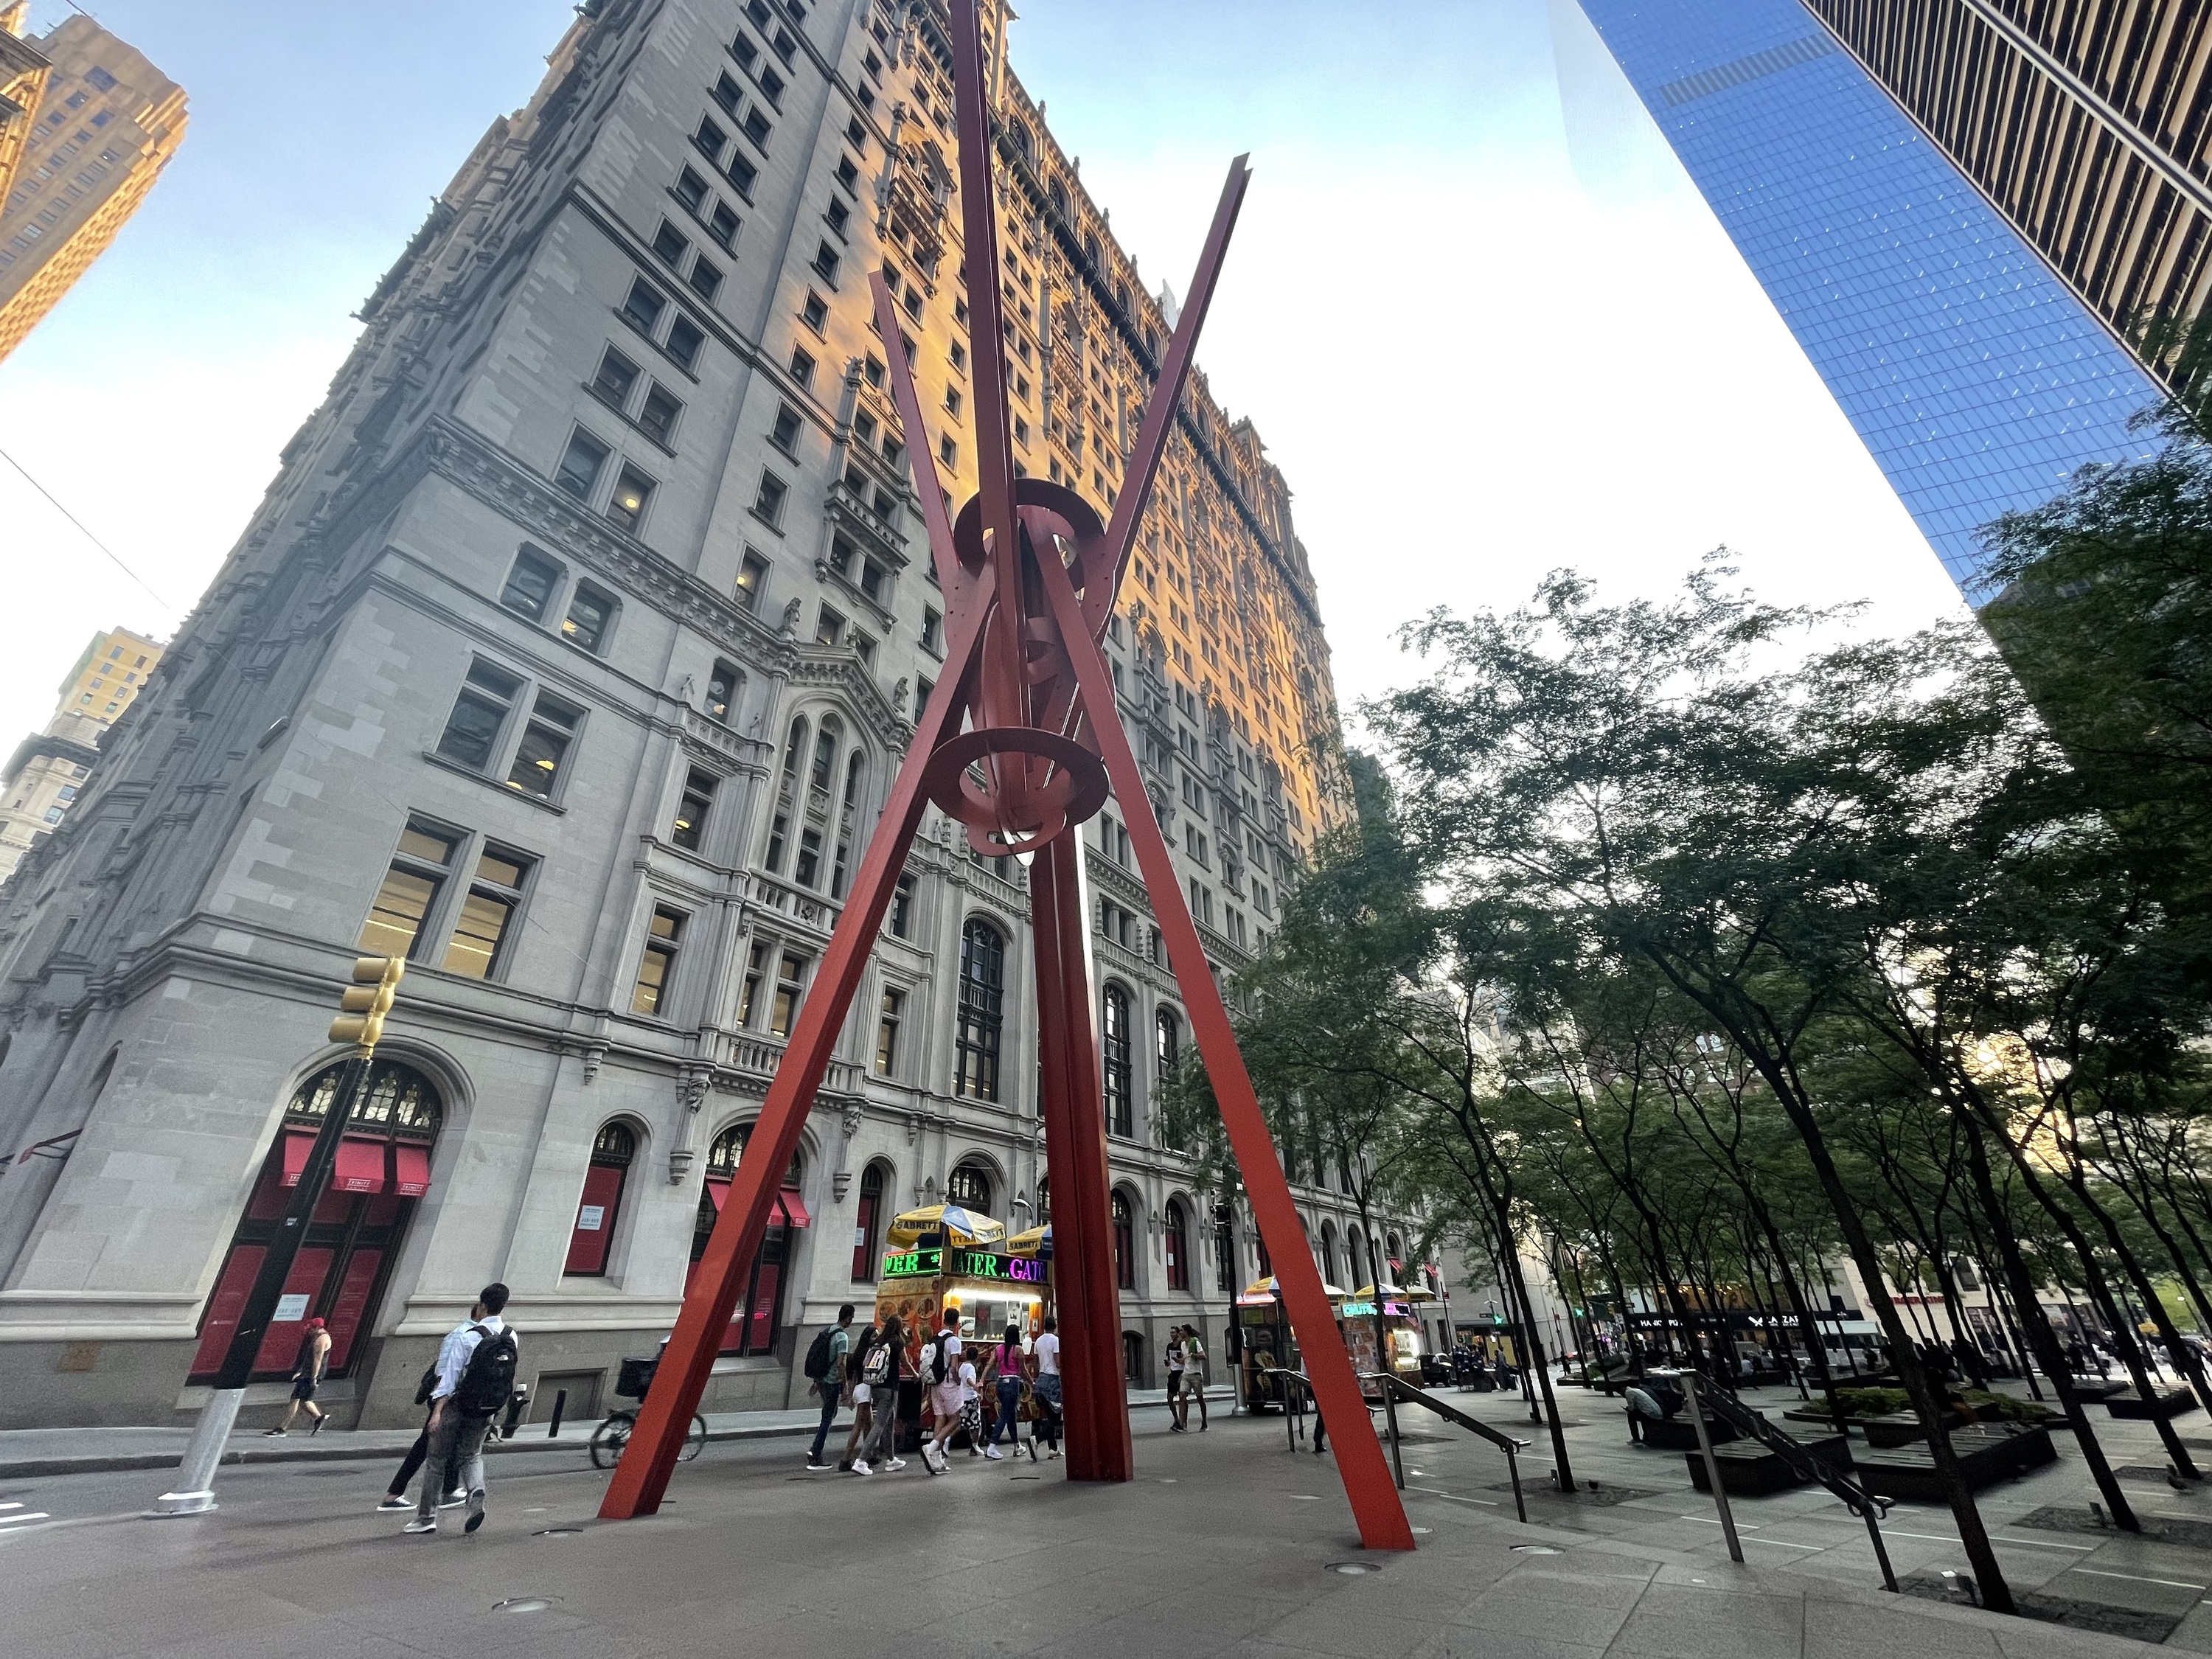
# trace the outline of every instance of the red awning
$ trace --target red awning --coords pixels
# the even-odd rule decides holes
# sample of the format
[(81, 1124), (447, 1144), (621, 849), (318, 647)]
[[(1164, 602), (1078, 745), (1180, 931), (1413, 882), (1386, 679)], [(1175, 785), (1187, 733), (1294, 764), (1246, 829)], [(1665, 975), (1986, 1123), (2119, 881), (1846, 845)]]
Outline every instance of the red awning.
[(706, 1182), (706, 1190), (718, 1216), (722, 1212), (732, 1183), (726, 1180), (709, 1179)]
[(420, 1197), (427, 1193), (430, 1182), (429, 1147), (402, 1142), (394, 1146), (395, 1178), (394, 1190), (399, 1197)]
[(781, 1189), (778, 1195), (778, 1206), (783, 1218), (793, 1226), (805, 1228), (811, 1224), (811, 1218), (802, 1201), (799, 1189), (787, 1187)]
[(331, 1190), (356, 1194), (373, 1194), (383, 1191), (386, 1184), (386, 1141), (348, 1136), (340, 1141), (331, 1182)]
[(284, 1133), (283, 1186), (292, 1187), (298, 1184), (307, 1165), (316, 1136), (316, 1131), (289, 1129)]

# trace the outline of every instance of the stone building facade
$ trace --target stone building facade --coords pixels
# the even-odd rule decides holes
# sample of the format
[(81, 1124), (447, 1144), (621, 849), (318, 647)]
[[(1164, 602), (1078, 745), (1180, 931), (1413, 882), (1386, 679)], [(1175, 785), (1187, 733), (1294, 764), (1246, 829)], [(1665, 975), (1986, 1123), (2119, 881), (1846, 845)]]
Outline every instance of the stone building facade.
[(118, 628), (96, 635), (62, 683), (55, 714), (42, 731), (24, 738), (0, 770), (0, 882), (11, 874), (27, 851), (62, 821), (85, 785), (105, 731), (128, 708), (149, 682), (163, 649), (161, 643)]
[[(945, 17), (927, 1), (610, 0), (584, 8), (529, 106), (495, 123), (362, 311), (365, 331), (211, 588), (108, 741), (76, 806), (0, 894), (0, 1422), (163, 1421), (197, 1405), (339, 1053), (324, 1034), (356, 950), (411, 956), (380, 1061), (291, 1286), (332, 1323), (340, 1420), (403, 1423), (424, 1360), (487, 1279), (506, 1279), (541, 1400), (566, 1389), (571, 1416), (603, 1407), (615, 1364), (665, 1334), (945, 646), (904, 446), (925, 448), (956, 501), (973, 490)], [(707, 1410), (784, 1404), (801, 1333), (871, 1292), (890, 1215), (949, 1195), (1023, 1226), (1047, 1213), (1023, 868), (974, 857), (933, 817), (918, 843), (709, 1389)], [(1340, 806), (1320, 766), (1335, 726), (1327, 646), (1286, 488), (1248, 422), (1229, 420), (1194, 381), (1109, 642), (1116, 683), (1206, 939), (1224, 970), (1261, 946), (1303, 850)], [(1168, 324), (1005, 61), (1003, 12), (992, 23), (1019, 463), (1109, 502)], [(1170, 1322), (1222, 1328), (1231, 1293), (1261, 1271), (1248, 1215), (1214, 1204), (1151, 1133), (1151, 1090), (1188, 1036), (1113, 804), (1087, 829), (1127, 1365), (1152, 1383)], [(911, 349), (933, 430), (902, 434), (882, 381), (887, 349)], [(873, 331), (865, 274), (889, 270), (912, 343)], [(1316, 1243), (1346, 1234), (1349, 1200), (1299, 1188)], [(272, 1334), (264, 1373), (289, 1370), (296, 1323)]]
[[(182, 142), (186, 125), (186, 94), (136, 50), (82, 13), (66, 18), (34, 44), (48, 64), (38, 103), (23, 124), (11, 179), (8, 168), (11, 124), (0, 110), (0, 360), (6, 357), (107, 247), (145, 198)], [(21, 44), (12, 40), (0, 49), (0, 77)]]

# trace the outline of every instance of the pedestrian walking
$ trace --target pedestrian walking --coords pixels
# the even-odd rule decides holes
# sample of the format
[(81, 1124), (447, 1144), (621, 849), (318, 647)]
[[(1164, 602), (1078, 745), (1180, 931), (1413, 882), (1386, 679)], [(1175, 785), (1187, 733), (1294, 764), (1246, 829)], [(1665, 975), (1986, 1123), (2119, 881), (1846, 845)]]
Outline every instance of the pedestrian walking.
[(1048, 1315), (1043, 1317), (1041, 1332), (1032, 1343), (1033, 1391), (1040, 1411), (1037, 1424), (1032, 1433), (1031, 1455), (1035, 1458), (1034, 1443), (1040, 1436), (1045, 1439), (1050, 1458), (1057, 1459), (1061, 1455), (1060, 1438), (1062, 1419), (1062, 1381), (1060, 1369), (1060, 1340), (1056, 1334), (1056, 1317)]
[(432, 1392), (429, 1433), (416, 1516), (403, 1530), (410, 1534), (433, 1534), (438, 1529), (437, 1513), (449, 1467), (459, 1471), (457, 1484), (466, 1492), (465, 1532), (473, 1534), (486, 1518), (486, 1498), (483, 1446), (492, 1420), (511, 1399), (519, 1357), (516, 1335), (501, 1317), (509, 1297), (508, 1286), (495, 1282), (483, 1288), (472, 1310), (472, 1322), (448, 1336), (441, 1351), (438, 1381)]
[(313, 1419), (309, 1437), (320, 1431), (327, 1415), (313, 1403), (333, 1343), (323, 1319), (317, 1317), (307, 1321), (292, 1376), (293, 1390), (280, 1425), (264, 1432), (269, 1437), (285, 1437), (295, 1415), (303, 1409)]
[(1181, 1398), (1183, 1382), (1185, 1352), (1181, 1328), (1171, 1326), (1164, 1356), (1167, 1370), (1167, 1402), (1170, 1413), (1170, 1432), (1179, 1433), (1187, 1432), (1187, 1425), (1182, 1417), (1183, 1407)]
[(989, 1428), (985, 1456), (993, 1461), (1003, 1461), (998, 1446), (1002, 1431), (1019, 1452), (1019, 1409), (1029, 1358), (1022, 1350), (1019, 1325), (1009, 1322), (1000, 1342), (993, 1348), (988, 1363), (990, 1378), (995, 1395), (996, 1411)]
[[(471, 1322), (464, 1322), (441, 1342), (441, 1356), (428, 1367), (418, 1385), (414, 1403), (424, 1409), (423, 1425), (404, 1457), (377, 1510), (395, 1512), (414, 1507), (407, 1494), (410, 1485), (427, 1457), (430, 1442), (434, 1408), (431, 1397), (438, 1382), (446, 1349)], [(458, 1477), (449, 1465), (441, 1483), (441, 1509), (453, 1507), (465, 1501), (465, 1492), (455, 1490)]]
[(808, 1472), (830, 1472), (834, 1467), (823, 1462), (827, 1437), (844, 1393), (845, 1359), (850, 1350), (850, 1327), (854, 1313), (854, 1304), (847, 1304), (840, 1306), (836, 1325), (817, 1334), (806, 1356), (804, 1369), (807, 1379), (817, 1393), (821, 1402), (821, 1418), (809, 1453)]
[(933, 1416), (933, 1432), (921, 1449), (925, 1467), (933, 1475), (945, 1473), (945, 1448), (958, 1423), (962, 1406), (958, 1371), (961, 1362), (959, 1339), (950, 1327), (940, 1328), (934, 1340), (923, 1347), (919, 1370)]
[(872, 1425), (851, 1465), (852, 1473), (866, 1477), (881, 1469), (895, 1471), (905, 1467), (905, 1461), (896, 1455), (900, 1378), (904, 1372), (905, 1335), (902, 1321), (896, 1315), (887, 1318), (879, 1339), (871, 1346), (862, 1364), (862, 1383), (869, 1391)]
[(854, 1416), (838, 1469), (849, 1472), (860, 1448), (873, 1426), (873, 1389), (866, 1375), (868, 1358), (881, 1337), (872, 1322), (854, 1337), (846, 1362), (847, 1396), (853, 1407)]
[(1183, 1385), (1184, 1394), (1183, 1420), (1187, 1429), (1189, 1401), (1195, 1398), (1200, 1417), (1200, 1430), (1205, 1431), (1208, 1425), (1206, 1395), (1206, 1355), (1198, 1327), (1187, 1323), (1183, 1328)]

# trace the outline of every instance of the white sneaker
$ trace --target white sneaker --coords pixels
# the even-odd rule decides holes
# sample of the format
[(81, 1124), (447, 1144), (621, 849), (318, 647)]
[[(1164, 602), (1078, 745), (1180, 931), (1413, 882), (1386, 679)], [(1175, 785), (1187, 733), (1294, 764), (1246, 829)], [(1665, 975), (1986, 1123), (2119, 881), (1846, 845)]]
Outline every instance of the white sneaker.
[(904, 1468), (907, 1465), (906, 1460), (894, 1456), (888, 1461), (884, 1467), (890, 1471), (896, 1471)]
[(410, 1521), (403, 1528), (403, 1533), (410, 1534), (434, 1534), (438, 1530), (438, 1524), (434, 1517), (423, 1518), (419, 1517)]
[(464, 1491), (458, 1490), (446, 1494), (441, 1498), (437, 1506), (441, 1510), (462, 1506), (466, 1504), (468, 1494)]
[(1061, 1457), (1062, 1454), (1060, 1449), (1057, 1445), (1049, 1449), (1048, 1455), (1051, 1459), (1056, 1460)]
[(379, 1511), (396, 1511), (410, 1510), (415, 1507), (413, 1501), (405, 1498), (388, 1495), (375, 1506)]
[(994, 1444), (985, 1449), (984, 1456), (988, 1459), (993, 1461), (1003, 1461), (1002, 1454)]
[(872, 1474), (874, 1471), (866, 1462), (856, 1460), (849, 1466), (851, 1473), (864, 1476)]

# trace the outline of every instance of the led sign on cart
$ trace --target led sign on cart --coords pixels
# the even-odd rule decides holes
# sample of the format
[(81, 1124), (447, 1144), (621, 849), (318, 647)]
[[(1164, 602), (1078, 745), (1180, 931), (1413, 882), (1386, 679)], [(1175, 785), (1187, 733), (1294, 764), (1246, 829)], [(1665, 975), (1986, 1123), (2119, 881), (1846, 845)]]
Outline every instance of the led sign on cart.
[(886, 1279), (944, 1275), (960, 1279), (1003, 1280), (1017, 1283), (1042, 1285), (1047, 1274), (1042, 1261), (974, 1250), (932, 1249), (887, 1254), (882, 1272)]

